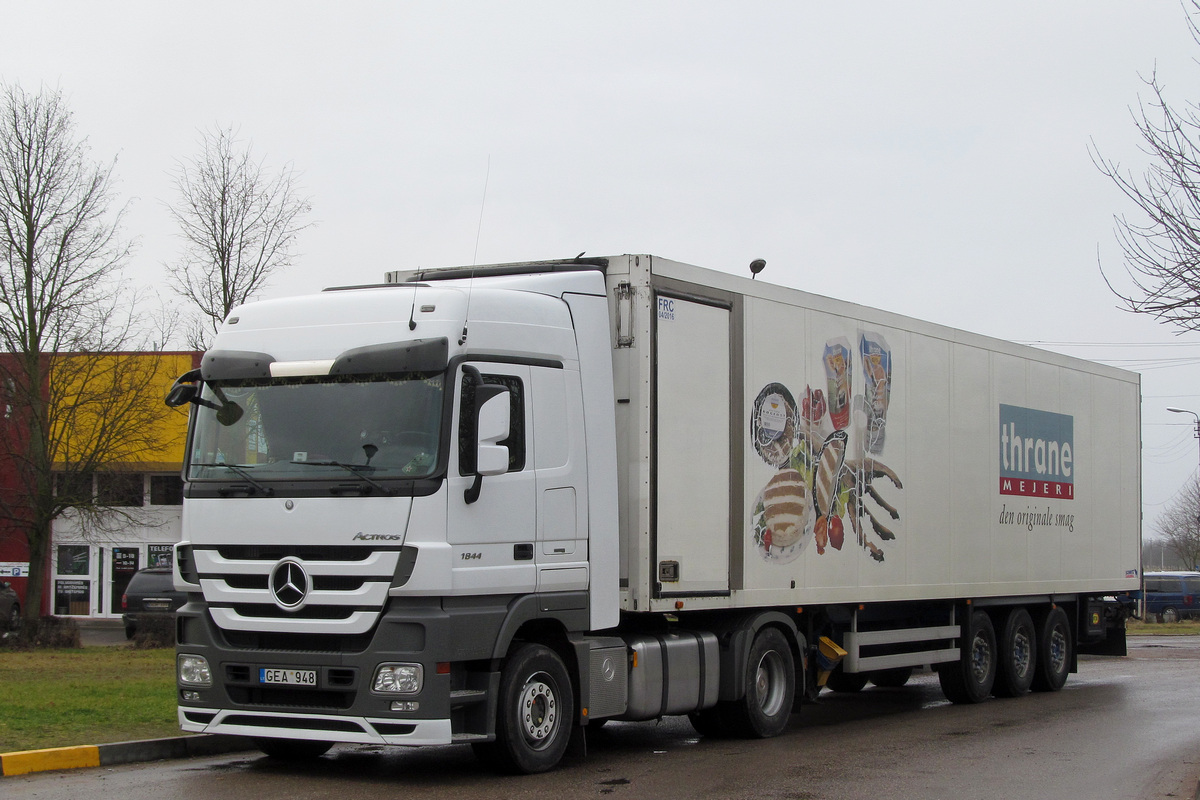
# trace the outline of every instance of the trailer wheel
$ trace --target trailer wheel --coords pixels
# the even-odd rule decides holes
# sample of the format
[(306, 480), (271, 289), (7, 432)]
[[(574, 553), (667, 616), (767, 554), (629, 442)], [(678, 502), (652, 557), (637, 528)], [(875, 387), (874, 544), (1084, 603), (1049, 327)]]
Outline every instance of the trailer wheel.
[(1060, 608), (1053, 608), (1045, 617), (1042, 623), (1038, 644), (1038, 656), (1031, 686), (1034, 691), (1057, 691), (1065, 684), (1071, 665), (1071, 631), (1066, 613)]
[(910, 678), (913, 672), (913, 667), (903, 667), (877, 671), (870, 674), (870, 679), (873, 684), (879, 687), (888, 688), (900, 688), (906, 685)]
[(744, 683), (745, 693), (741, 699), (723, 705), (721, 716), (733, 731), (747, 738), (769, 738), (781, 734), (789, 722), (794, 700), (796, 675), (793, 655), (786, 638), (778, 629), (769, 627), (761, 629), (755, 638), (748, 654)]
[(329, 750), (332, 746), (331, 742), (308, 740), (300, 740), (273, 738), (253, 738), (254, 743), (257, 748), (270, 758), (282, 761), (303, 761), (319, 757)]
[(972, 613), (967, 627), (959, 661), (938, 664), (938, 674), (943, 694), (952, 702), (958, 704), (969, 704), (982, 702), (991, 694), (997, 671), (997, 652), (995, 632), (989, 616), (985, 612), (977, 610)]
[(999, 642), (1000, 648), (999, 670), (992, 693), (999, 697), (1017, 697), (1028, 691), (1033, 681), (1037, 663), (1037, 636), (1033, 621), (1025, 608), (1013, 608), (1006, 617), (1003, 634)]
[(865, 672), (853, 673), (846, 673), (840, 664), (828, 676), (825, 686), (836, 693), (858, 693), (866, 686), (871, 674)]
[(552, 649), (536, 644), (524, 644), (515, 648), (508, 658), (501, 673), (495, 742), (476, 744), (475, 749), (481, 759), (507, 772), (531, 774), (549, 770), (559, 762), (569, 742), (574, 713), (572, 688), (569, 675), (560, 657)]

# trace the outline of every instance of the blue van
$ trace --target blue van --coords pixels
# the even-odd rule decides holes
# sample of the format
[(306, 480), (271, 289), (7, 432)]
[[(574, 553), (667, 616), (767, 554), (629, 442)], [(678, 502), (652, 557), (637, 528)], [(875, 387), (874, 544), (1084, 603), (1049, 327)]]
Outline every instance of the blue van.
[(1186, 571), (1175, 571), (1171, 572), (1145, 572), (1145, 614), (1147, 618), (1155, 618), (1164, 623), (1173, 622), (1194, 616), (1200, 616), (1200, 572)]

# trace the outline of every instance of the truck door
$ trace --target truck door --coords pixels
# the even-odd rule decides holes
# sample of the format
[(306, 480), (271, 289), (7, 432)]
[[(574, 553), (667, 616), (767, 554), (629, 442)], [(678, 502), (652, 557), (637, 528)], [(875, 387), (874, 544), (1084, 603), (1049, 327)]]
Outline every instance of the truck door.
[(654, 386), (654, 540), (658, 595), (727, 593), (730, 586), (730, 529), (731, 497), (730, 308), (659, 293), (656, 298)]
[(471, 363), (487, 383), (500, 383), (509, 388), (512, 401), (509, 438), (502, 443), (510, 449), (509, 472), (483, 478), (478, 499), (470, 503), (465, 500), (465, 493), (474, 483), (474, 472), (467, 449), (469, 436), (464, 434), (463, 415), (472, 411), (463, 401), (464, 384), (463, 367), (458, 368), (454, 389), (454, 432), (448, 470), (447, 538), (453, 549), (453, 592), (460, 593), (534, 592), (537, 580), (534, 547), (536, 539), (536, 487), (533, 463), (533, 428), (529, 398), (530, 374), (527, 366), (484, 362)]

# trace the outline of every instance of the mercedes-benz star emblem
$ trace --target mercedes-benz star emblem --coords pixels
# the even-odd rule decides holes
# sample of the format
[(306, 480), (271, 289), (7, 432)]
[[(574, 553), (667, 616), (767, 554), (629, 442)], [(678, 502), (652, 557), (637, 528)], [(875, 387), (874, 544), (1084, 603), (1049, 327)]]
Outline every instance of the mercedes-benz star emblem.
[(281, 609), (293, 611), (297, 610), (305, 603), (310, 587), (310, 580), (300, 561), (292, 559), (285, 559), (277, 563), (270, 576), (269, 587), (276, 603)]

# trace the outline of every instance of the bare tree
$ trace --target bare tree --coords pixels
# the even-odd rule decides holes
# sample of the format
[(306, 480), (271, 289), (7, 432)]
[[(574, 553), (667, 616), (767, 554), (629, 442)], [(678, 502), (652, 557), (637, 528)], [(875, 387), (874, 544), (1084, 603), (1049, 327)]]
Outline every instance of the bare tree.
[[(1120, 213), (1115, 218), (1115, 228), (1132, 288), (1129, 292), (1116, 287), (1108, 274), (1103, 277), (1129, 310), (1150, 315), (1189, 331), (1200, 329), (1200, 106), (1194, 103), (1175, 105), (1168, 101), (1164, 84), (1155, 70), (1146, 81), (1152, 99), (1140, 102), (1133, 119), (1142, 140), (1142, 150), (1151, 160), (1144, 174), (1139, 176), (1122, 168), (1119, 162), (1102, 157), (1093, 146), (1092, 153), (1095, 164), (1139, 210), (1135, 219)], [(1193, 40), (1200, 44), (1200, 0), (1192, 0), (1186, 18)]]
[(202, 133), (200, 153), (192, 160), (179, 163), (176, 173), (177, 203), (169, 208), (185, 243), (183, 256), (167, 268), (173, 290), (197, 307), (201, 321), (189, 334), (193, 348), (202, 349), (233, 308), (261, 291), (274, 273), (290, 264), (297, 235), (309, 225), (302, 218), (312, 209), (309, 200), (298, 192), (296, 176), (290, 165), (273, 175), (266, 172), (262, 161), (255, 160), (249, 145), (243, 146), (232, 129), (224, 128)]
[(1186, 485), (1158, 519), (1155, 524), (1155, 530), (1159, 538), (1169, 550), (1178, 555), (1187, 569), (1194, 569), (1200, 562), (1200, 479)]
[(0, 376), (4, 413), (0, 450), (7, 479), (0, 495), (0, 516), (25, 537), (30, 561), (25, 617), (33, 621), (39, 613), (53, 520), (73, 508), (86, 518), (103, 519), (104, 512), (90, 492), (71, 491), (94, 473), (135, 457), (160, 430), (163, 410), (143, 402), (149, 392), (160, 396), (163, 376), (154, 375), (155, 360), (118, 355), (136, 345), (130, 296), (119, 277), (130, 246), (120, 238), (121, 209), (113, 209), (112, 167), (90, 163), (86, 141), (75, 138), (73, 119), (59, 91), (27, 92), (17, 85), (0, 86), (0, 350)]

